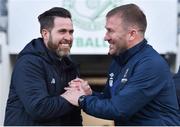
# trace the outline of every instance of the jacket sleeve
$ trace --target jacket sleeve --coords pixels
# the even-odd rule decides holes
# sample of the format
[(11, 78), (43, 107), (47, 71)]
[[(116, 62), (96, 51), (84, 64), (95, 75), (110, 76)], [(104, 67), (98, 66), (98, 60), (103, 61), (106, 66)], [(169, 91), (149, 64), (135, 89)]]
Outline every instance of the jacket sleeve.
[(97, 98), (99, 97), (93, 96), (87, 96), (84, 100), (81, 105), (82, 109), (87, 113), (94, 116), (105, 119), (123, 121), (127, 121), (131, 116), (137, 112), (144, 106), (154, 98), (162, 89), (169, 79), (168, 80), (169, 71), (167, 66), (164, 66), (164, 63), (157, 61), (153, 61), (150, 59), (145, 59), (147, 60), (142, 60), (135, 68), (134, 72), (128, 80), (127, 84), (125, 86), (122, 90), (118, 92), (119, 93), (111, 98), (101, 100)]
[(15, 67), (12, 78), (12, 82), (18, 96), (23, 104), (24, 107), (26, 111), (33, 119), (37, 120), (41, 120), (54, 118), (62, 116), (72, 111), (74, 106), (73, 106), (60, 96), (50, 96), (47, 91), (45, 79), (46, 78), (44, 74), (44, 69), (42, 65), (41, 60), (37, 60), (37, 57), (28, 55), (28, 57), (26, 56), (27, 57), (22, 56), (18, 61)]
[(99, 99), (103, 99), (108, 98), (110, 97), (110, 93), (108, 84), (106, 84), (105, 87), (102, 92), (97, 92), (93, 91), (92, 96), (95, 96), (99, 98)]

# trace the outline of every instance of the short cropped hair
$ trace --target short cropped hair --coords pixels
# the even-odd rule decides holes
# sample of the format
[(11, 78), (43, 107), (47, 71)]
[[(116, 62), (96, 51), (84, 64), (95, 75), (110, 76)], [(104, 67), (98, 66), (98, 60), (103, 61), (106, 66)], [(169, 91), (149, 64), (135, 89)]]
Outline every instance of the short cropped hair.
[(133, 25), (137, 26), (142, 33), (145, 33), (147, 25), (147, 22), (145, 14), (143, 12), (137, 5), (133, 4), (125, 4), (127, 5), (123, 5), (115, 8), (108, 12), (106, 16), (107, 18), (112, 16), (117, 15), (121, 18), (124, 24)]
[(71, 20), (71, 13), (67, 10), (63, 8), (59, 7), (54, 7), (46, 11), (38, 16), (38, 20), (40, 24), (40, 32), (42, 32), (42, 29), (46, 29), (51, 30), (54, 26), (54, 18), (57, 17), (70, 18)]

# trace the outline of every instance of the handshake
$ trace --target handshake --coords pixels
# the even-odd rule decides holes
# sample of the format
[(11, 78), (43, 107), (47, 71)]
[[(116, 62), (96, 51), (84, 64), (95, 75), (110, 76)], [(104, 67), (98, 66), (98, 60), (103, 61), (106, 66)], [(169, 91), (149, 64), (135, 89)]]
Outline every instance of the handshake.
[(73, 105), (78, 106), (79, 106), (78, 101), (79, 97), (83, 96), (84, 95), (90, 95), (92, 94), (92, 90), (89, 85), (88, 82), (82, 79), (78, 78), (75, 79), (70, 82), (69, 81), (69, 86), (64, 88), (66, 90), (62, 95), (61, 93), (61, 97), (65, 98), (65, 99)]

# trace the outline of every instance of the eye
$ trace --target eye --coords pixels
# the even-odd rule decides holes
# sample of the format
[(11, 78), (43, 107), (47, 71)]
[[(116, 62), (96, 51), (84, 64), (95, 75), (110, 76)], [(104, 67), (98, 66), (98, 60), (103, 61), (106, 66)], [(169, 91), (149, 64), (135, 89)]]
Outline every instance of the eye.
[(61, 29), (57, 31), (60, 33), (62, 33), (62, 34), (67, 32), (67, 30), (65, 29)]
[(115, 31), (111, 29), (107, 29), (107, 34), (112, 35), (114, 32)]
[(112, 33), (114, 31), (112, 29), (108, 28), (106, 29), (108, 33)]
[(74, 32), (74, 30), (70, 30), (69, 33), (72, 35)]

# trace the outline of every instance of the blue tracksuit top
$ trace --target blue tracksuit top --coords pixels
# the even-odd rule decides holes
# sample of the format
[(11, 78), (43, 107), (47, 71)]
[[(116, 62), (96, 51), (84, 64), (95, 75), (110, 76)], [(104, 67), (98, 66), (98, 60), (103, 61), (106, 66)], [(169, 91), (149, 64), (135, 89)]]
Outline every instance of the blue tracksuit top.
[(170, 72), (169, 67), (162, 57), (149, 45), (145, 39), (135, 46), (128, 50), (118, 56), (114, 56), (114, 58), (110, 66), (108, 79), (103, 93), (94, 93), (90, 96), (86, 96), (84, 100), (80, 104), (81, 108), (87, 113), (96, 117), (115, 121), (115, 125), (132, 125), (136, 126), (139, 125), (148, 126), (159, 125), (157, 126), (166, 125), (180, 125), (180, 117), (178, 111), (179, 109), (176, 94), (175, 86)]

